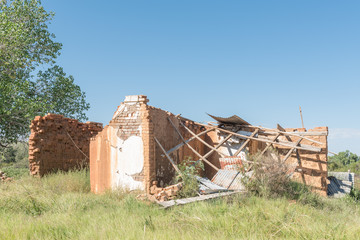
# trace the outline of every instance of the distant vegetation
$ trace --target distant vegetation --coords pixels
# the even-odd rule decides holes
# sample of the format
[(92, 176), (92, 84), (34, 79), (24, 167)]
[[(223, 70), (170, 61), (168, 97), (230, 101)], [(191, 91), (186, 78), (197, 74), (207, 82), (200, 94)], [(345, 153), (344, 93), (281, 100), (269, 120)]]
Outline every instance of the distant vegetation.
[(349, 170), (357, 174), (360, 174), (360, 157), (357, 155), (353, 153), (348, 150), (347, 150), (343, 152), (339, 152), (337, 155), (331, 156), (329, 157), (328, 162), (328, 167), (329, 171), (345, 172)]
[(43, 7), (40, 0), (9, 0), (0, 2), (0, 123), (0, 152), (10, 145), (28, 137), (30, 121), (37, 115), (43, 115), (50, 112), (81, 120), (87, 120), (85, 112), (89, 109), (85, 94), (75, 82), (73, 77), (65, 73), (62, 67), (56, 65), (56, 58), (60, 55), (62, 44), (55, 41), (55, 35), (49, 31), (48, 26), (54, 16), (54, 12), (47, 12)]
[(28, 148), (28, 144), (24, 142), (19, 142), (15, 144), (11, 144), (6, 148), (2, 151), (0, 151), (0, 170), (6, 173), (6, 176), (9, 177), (17, 179), (22, 178), (20, 177), (29, 175), (29, 171)]

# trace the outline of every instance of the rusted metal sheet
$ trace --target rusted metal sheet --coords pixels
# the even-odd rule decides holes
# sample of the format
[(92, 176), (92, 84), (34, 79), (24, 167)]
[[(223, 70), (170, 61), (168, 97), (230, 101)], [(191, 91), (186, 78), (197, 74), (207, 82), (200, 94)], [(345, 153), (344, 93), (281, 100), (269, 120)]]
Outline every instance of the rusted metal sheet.
[(228, 156), (230, 157), (219, 158), (220, 165), (221, 169), (227, 170), (231, 170), (240, 171), (243, 167), (242, 161), (242, 157), (238, 157)]
[(252, 125), (238, 116), (233, 114), (233, 116), (226, 118), (218, 117), (208, 114), (211, 117), (220, 123), (226, 124), (243, 125)]

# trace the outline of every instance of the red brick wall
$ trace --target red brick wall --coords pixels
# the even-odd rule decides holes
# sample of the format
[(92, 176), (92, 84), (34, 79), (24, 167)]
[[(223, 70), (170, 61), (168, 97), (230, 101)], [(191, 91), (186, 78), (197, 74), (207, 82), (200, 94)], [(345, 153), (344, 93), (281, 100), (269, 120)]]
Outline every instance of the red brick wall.
[[(312, 187), (312, 189), (322, 195), (327, 196), (327, 175), (328, 145), (327, 141), (328, 129), (327, 127), (316, 127), (316, 128), (307, 130), (307, 132), (315, 133), (318, 132), (327, 133), (322, 135), (316, 136), (305, 136), (308, 138), (322, 143), (323, 144), (318, 144), (311, 141), (305, 139), (301, 140), (300, 144), (312, 145), (312, 146), (321, 148), (321, 152), (318, 153), (310, 151), (298, 150), (297, 152), (293, 152), (290, 158), (285, 163), (296, 165), (295, 171), (293, 177), (293, 179), (300, 182)], [(293, 128), (287, 128), (286, 131), (289, 132), (303, 132), (306, 130), (302, 128), (297, 129)], [(279, 147), (277, 148), (282, 155), (284, 157), (289, 150)], [(291, 142), (298, 142), (299, 137), (290, 136)], [(283, 136), (283, 140), (285, 140)]]
[(61, 115), (53, 114), (49, 114), (43, 117), (38, 116), (32, 121), (30, 126), (31, 130), (29, 141), (29, 157), (30, 171), (31, 175), (43, 176), (45, 174), (58, 170), (62, 170), (66, 171), (70, 169), (77, 168), (83, 165), (89, 165), (89, 159), (85, 156), (89, 156), (89, 148), (90, 138), (102, 130), (102, 124), (90, 122), (84, 123), (79, 122), (78, 120), (66, 118)]
[[(320, 194), (325, 196), (327, 192), (327, 159), (328, 145), (327, 143), (328, 127), (316, 127), (316, 128), (307, 130), (307, 132), (314, 133), (314, 136), (306, 136), (306, 138), (320, 142), (320, 144), (304, 139), (299, 143), (321, 148), (321, 152), (317, 153), (318, 152), (306, 151), (302, 150), (294, 151), (286, 162), (291, 166), (295, 166), (292, 169), (294, 170), (293, 179), (312, 187), (312, 189)], [(247, 151), (251, 154), (255, 154), (259, 151), (261, 151), (265, 148), (266, 144), (252, 139), (247, 146)], [(212, 131), (206, 134), (206, 141), (214, 146), (218, 143), (218, 136), (216, 132)], [(275, 145), (276, 149), (282, 160), (291, 148), (278, 145)], [(220, 167), (219, 161), (220, 155), (214, 152), (208, 159), (212, 163), (217, 166)], [(217, 172), (205, 164), (205, 172), (207, 177), (210, 178)], [(286, 138), (282, 136), (278, 139), (285, 141), (297, 142), (300, 137), (290, 136)], [(299, 128), (287, 128), (286, 132), (305, 132), (307, 129)], [(211, 149), (206, 148), (206, 152)], [(273, 139), (273, 136), (268, 137)]]
[[(183, 142), (169, 121), (168, 116), (178, 129), (185, 140), (186, 140), (193, 136), (183, 127), (180, 124), (180, 120), (175, 117), (172, 113), (147, 105), (149, 130), (149, 150), (150, 150), (148, 158), (145, 157), (145, 162), (144, 167), (148, 166), (149, 170), (148, 178), (145, 180), (149, 185), (151, 181), (156, 180), (160, 183), (166, 184), (170, 184), (175, 175), (175, 171), (169, 160), (164, 155), (161, 149), (157, 144), (154, 139), (155, 136), (166, 151), (167, 151), (179, 144)], [(186, 158), (190, 157), (193, 160), (198, 160), (199, 158), (189, 147), (183, 146), (170, 155), (175, 163), (179, 164)], [(189, 143), (200, 155), (204, 155), (205, 145), (196, 139)], [(184, 124), (192, 131), (197, 134), (203, 130), (201, 126), (197, 125), (191, 121), (183, 121)], [(205, 139), (204, 135), (200, 138)]]

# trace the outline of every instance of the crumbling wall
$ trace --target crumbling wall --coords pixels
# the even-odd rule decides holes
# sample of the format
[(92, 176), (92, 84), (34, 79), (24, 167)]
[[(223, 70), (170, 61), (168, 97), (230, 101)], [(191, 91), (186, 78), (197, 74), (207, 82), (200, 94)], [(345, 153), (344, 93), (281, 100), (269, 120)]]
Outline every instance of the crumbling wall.
[(140, 95), (134, 95), (132, 96), (126, 96), (125, 100), (120, 104), (108, 126), (105, 127), (104, 130), (95, 137), (91, 139), (90, 146), (90, 178), (92, 191), (96, 193), (104, 192), (107, 189), (113, 189), (120, 188), (132, 190), (137, 189), (144, 189), (144, 178), (145, 174), (144, 161), (144, 148), (143, 127), (141, 107), (147, 103), (146, 96)]
[[(170, 122), (172, 122), (186, 141), (193, 136), (180, 123), (184, 124), (197, 135), (211, 126), (209, 125), (205, 127), (190, 120), (180, 118), (169, 112), (148, 105), (146, 96), (140, 95), (126, 96), (124, 101), (118, 108), (108, 126), (101, 132), (91, 139), (90, 148), (90, 174), (92, 191), (99, 194), (107, 189), (123, 188), (144, 190), (148, 193), (153, 181), (157, 181), (161, 187), (169, 185), (175, 175), (175, 171), (172, 165), (154, 139), (157, 138), (163, 148), (167, 151), (182, 143), (183, 141)], [(320, 153), (305, 151), (295, 151), (285, 163), (295, 166), (293, 175), (294, 179), (298, 180), (317, 189), (321, 193), (326, 193), (327, 157), (327, 128), (316, 128), (304, 133), (307, 137), (322, 143)], [(242, 146), (246, 139), (237, 136), (233, 136), (215, 152), (206, 158), (214, 165), (221, 169), (220, 159), (225, 162), (231, 156)], [(184, 145), (169, 155), (177, 165), (187, 158), (198, 161), (199, 157), (188, 146)], [(238, 158), (233, 160), (246, 159), (246, 153), (253, 154), (264, 149), (266, 144), (255, 139), (249, 141), (246, 147), (239, 153)], [(227, 135), (216, 130), (204, 134), (200, 138), (215, 148)], [(196, 139), (188, 144), (202, 156), (212, 149)], [(248, 136), (253, 135), (254, 127), (232, 126), (237, 129), (227, 129)], [(210, 179), (216, 174), (216, 170), (204, 162), (205, 172), (200, 173)], [(279, 133), (275, 130), (268, 133), (263, 132), (261, 137), (269, 140)], [(283, 158), (291, 148), (288, 147), (275, 146)], [(287, 137), (281, 136), (280, 139), (293, 142), (297, 142), (299, 138), (295, 136)], [(311, 141), (303, 139), (301, 143), (320, 147)], [(290, 132), (298, 131), (305, 131), (305, 129), (285, 129)]]
[[(154, 180), (158, 181), (160, 186), (164, 186), (171, 183), (175, 175), (175, 171), (169, 160), (166, 157), (159, 146), (155, 143), (154, 136), (158, 139), (163, 148), (167, 151), (179, 144), (183, 142), (179, 135), (171, 124), (168, 118), (172, 121), (183, 137), (186, 140), (194, 136), (186, 130), (179, 122), (182, 121), (184, 125), (196, 134), (197, 134), (204, 130), (204, 127), (200, 126), (189, 120), (179, 120), (172, 113), (150, 106), (147, 109), (149, 116), (151, 132), (149, 139), (151, 145), (154, 149), (153, 153), (149, 155), (147, 166), (151, 167), (155, 166), (154, 172), (146, 179), (149, 184)], [(187, 158), (189, 158), (194, 161), (198, 160), (199, 158), (188, 146), (184, 145), (176, 151), (170, 154), (171, 157), (177, 165)], [(188, 143), (194, 149), (202, 156), (204, 155), (205, 147), (197, 138)], [(204, 141), (205, 137), (204, 135), (199, 137)]]
[[(180, 120), (170, 113), (160, 109), (147, 105), (148, 100), (144, 95), (135, 95), (126, 97), (124, 101), (118, 108), (108, 126), (100, 133), (95, 137), (91, 139), (90, 148), (90, 171), (91, 187), (93, 192), (98, 193), (104, 192), (107, 189), (123, 188), (138, 189), (149, 191), (152, 181), (156, 180), (162, 185), (169, 184), (175, 175), (174, 169), (157, 144), (154, 139), (155, 136), (159, 141), (166, 151), (183, 142), (169, 121), (168, 116), (186, 140), (192, 136), (192, 135), (180, 125)], [(170, 155), (177, 164), (189, 156), (193, 160), (199, 159), (187, 146), (183, 146)], [(196, 139), (189, 144), (202, 155), (204, 154), (204, 145)], [(202, 127), (197, 125), (190, 121), (183, 121), (194, 133), (199, 133)]]
[(102, 130), (102, 124), (92, 122), (82, 123), (77, 120), (66, 118), (61, 115), (53, 114), (47, 114), (45, 117), (37, 116), (31, 123), (31, 132), (29, 140), (29, 163), (31, 176), (32, 175), (44, 176), (42, 175), (58, 170), (62, 170), (66, 171), (70, 169), (81, 167), (89, 164), (89, 148), (90, 138)]
[[(320, 194), (325, 196), (327, 192), (327, 159), (328, 145), (327, 143), (328, 127), (315, 127), (317, 128), (307, 130), (303, 128), (288, 128), (284, 130), (287, 132), (301, 133), (306, 138), (319, 142), (318, 144), (306, 139), (302, 139), (300, 143), (303, 144), (321, 148), (321, 152), (317, 152), (301, 150), (297, 150), (292, 153), (285, 163), (289, 165), (292, 172), (293, 179), (311, 187), (312, 189)], [(238, 155), (245, 154), (253, 155), (264, 149), (267, 145), (263, 142), (254, 140), (250, 140), (243, 152)], [(215, 146), (223, 139), (221, 131), (213, 131), (206, 134), (206, 141), (214, 146)], [(285, 146), (275, 145), (275, 148), (280, 155), (280, 159), (284, 159), (287, 154), (290, 150), (290, 148)], [(220, 168), (220, 164), (219, 160), (222, 156), (218, 153), (215, 152), (207, 158), (208, 160), (216, 166)], [(301, 138), (297, 136), (285, 136), (281, 135), (278, 139), (295, 143)], [(205, 165), (206, 176), (211, 179), (216, 174), (216, 170), (215, 170), (209, 166)], [(226, 153), (228, 145), (225, 143), (223, 148), (218, 149), (224, 153)], [(238, 132), (244, 135), (250, 135), (244, 133), (244, 130), (249, 130), (248, 128), (244, 128)], [(243, 142), (241, 142), (232, 146), (232, 148), (239, 148)], [(274, 131), (273, 136), (269, 136), (270, 140), (278, 133)], [(229, 157), (234, 152), (228, 151)], [(206, 152), (211, 149), (206, 148)]]
[[(303, 136), (316, 141), (322, 143), (322, 144), (315, 143), (306, 139), (302, 139), (300, 143), (317, 147), (321, 148), (321, 152), (318, 153), (310, 151), (300, 150), (294, 151), (286, 162), (289, 166), (294, 166), (294, 170), (293, 179), (309, 186), (316, 192), (322, 195), (327, 196), (327, 184), (328, 186), (327, 178), (328, 142), (327, 144), (328, 128), (326, 127), (316, 127), (316, 128), (307, 130), (303, 128), (287, 128), (285, 132), (296, 132), (303, 133)], [(288, 153), (289, 149), (281, 146), (276, 146), (279, 152), (283, 157)], [(286, 137), (282, 136), (280, 139), (285, 140), (285, 138), (291, 141), (295, 143), (301, 138), (294, 136), (290, 136)]]

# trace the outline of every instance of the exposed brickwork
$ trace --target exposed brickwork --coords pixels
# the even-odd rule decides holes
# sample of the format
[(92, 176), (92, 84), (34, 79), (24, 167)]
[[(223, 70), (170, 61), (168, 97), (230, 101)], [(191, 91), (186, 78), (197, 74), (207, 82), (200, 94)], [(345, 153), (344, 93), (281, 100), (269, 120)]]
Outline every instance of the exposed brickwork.
[[(305, 139), (300, 142), (302, 144), (309, 145), (322, 148), (320, 153), (304, 150), (294, 151), (290, 158), (286, 162), (290, 166), (294, 166), (293, 169), (294, 170), (293, 179), (312, 187), (314, 191), (315, 191), (322, 195), (326, 195), (327, 189), (327, 154), (328, 148), (327, 139), (328, 127), (318, 127), (316, 128), (307, 130), (303, 128), (287, 128), (285, 132), (321, 132), (326, 134), (319, 136), (306, 136), (306, 138), (320, 142), (320, 145)], [(266, 144), (252, 139), (247, 146), (246, 149), (249, 154), (255, 154), (265, 148)], [(219, 142), (218, 134), (213, 131), (206, 134), (205, 141), (214, 146)], [(276, 145), (276, 149), (280, 155), (283, 160), (290, 149), (291, 148), (278, 145)], [(220, 168), (219, 158), (221, 157), (218, 153), (214, 153), (207, 159)], [(205, 172), (207, 177), (210, 178), (217, 172), (215, 170), (205, 164)], [(298, 142), (299, 137), (290, 136), (286, 137), (282, 136), (278, 139), (285, 141)], [(248, 129), (244, 128), (243, 130), (249, 131), (254, 129)], [(208, 147), (206, 151), (210, 150)]]
[(29, 140), (29, 157), (30, 171), (31, 175), (43, 176), (44, 174), (58, 170), (66, 170), (89, 164), (89, 159), (84, 155), (89, 156), (89, 146), (90, 138), (102, 130), (102, 124), (92, 122), (82, 123), (74, 119), (65, 118), (61, 115), (53, 114), (49, 114), (43, 117), (37, 116), (31, 123), (31, 134)]
[[(293, 153), (287, 161), (287, 163), (291, 164), (296, 166), (294, 174), (293, 179), (312, 187), (314, 191), (315, 191), (322, 195), (327, 196), (327, 165), (328, 155), (327, 157), (328, 149), (327, 139), (328, 127), (317, 127), (306, 131), (309, 132), (326, 132), (326, 135), (318, 136), (307, 136), (305, 137), (323, 143), (320, 145), (305, 139), (301, 140), (301, 144), (311, 145), (321, 148), (321, 152), (317, 153), (309, 151), (299, 150)], [(286, 129), (287, 132), (305, 132), (306, 129), (301, 128), (297, 129), (291, 128)], [(284, 156), (289, 149), (284, 150), (283, 148), (279, 147), (279, 152)], [(290, 138), (292, 142), (297, 142), (300, 138), (291, 136)]]
[[(170, 184), (175, 174), (175, 170), (160, 148), (156, 143), (153, 137), (157, 138), (166, 151), (183, 142), (173, 127), (168, 119), (169, 117), (179, 131), (185, 140), (190, 139), (192, 136), (185, 128), (180, 125), (180, 120), (176, 118), (174, 114), (151, 106), (147, 106), (149, 117), (149, 127), (150, 131), (149, 138), (152, 154), (149, 155), (148, 165), (150, 173), (146, 183), (148, 187), (153, 180), (158, 181), (160, 186)], [(170, 155), (174, 161), (174, 162), (178, 164), (187, 158), (191, 158), (193, 160), (198, 160), (199, 158), (190, 148), (185, 145)], [(201, 156), (204, 155), (205, 145), (196, 139), (189, 143)], [(196, 134), (202, 131), (203, 127), (200, 126), (191, 121), (184, 121), (184, 124), (192, 131)], [(204, 140), (204, 135), (200, 137)]]
[(154, 127), (150, 118), (149, 110), (149, 106), (145, 104), (142, 104), (140, 109), (142, 122), (142, 136), (144, 147), (144, 177), (145, 175), (144, 183), (146, 191), (147, 192), (149, 192), (152, 180), (156, 179), (156, 163), (155, 152), (154, 131)]
[[(124, 141), (133, 136), (140, 136), (143, 143), (143, 155), (144, 159), (142, 172), (131, 176), (134, 180), (143, 182), (146, 192), (149, 192), (152, 181), (156, 180), (163, 186), (170, 183), (175, 174), (173, 167), (155, 142), (154, 137), (158, 139), (164, 148), (168, 150), (182, 142), (180, 138), (168, 120), (169, 116), (186, 140), (192, 136), (180, 124), (179, 120), (172, 114), (163, 110), (147, 105), (147, 101), (146, 96), (138, 95), (140, 96), (128, 96), (122, 104), (118, 108), (109, 124), (104, 130), (91, 140), (90, 147), (90, 172), (92, 192), (100, 193), (112, 187), (111, 178), (115, 174), (115, 169), (110, 169), (115, 167), (119, 159), (111, 159), (111, 148), (115, 147), (113, 142), (114, 134)], [(179, 163), (186, 158), (190, 157), (194, 160), (199, 159), (186, 145), (170, 155), (175, 162)], [(189, 144), (202, 155), (204, 154), (204, 145), (196, 139)], [(200, 132), (201, 127), (189, 121), (183, 121), (189, 128), (196, 133)]]
[[(141, 144), (141, 148), (133, 151), (143, 150), (143, 168), (140, 173), (126, 175), (135, 181), (142, 183), (146, 192), (149, 193), (152, 181), (158, 181), (160, 188), (170, 184), (175, 174), (175, 170), (153, 138), (156, 137), (166, 151), (183, 142), (170, 122), (170, 118), (185, 140), (193, 136), (179, 123), (181, 121), (196, 134), (206, 129), (189, 120), (179, 120), (174, 114), (148, 105), (146, 96), (138, 95), (136, 96), (127, 96), (125, 100), (118, 108), (108, 126), (104, 130), (91, 140), (90, 149), (90, 169), (92, 192), (100, 193), (117, 185), (119, 181), (126, 181), (125, 177), (120, 179), (118, 172), (140, 158), (136, 158), (130, 161), (131, 156), (125, 157), (119, 152), (124, 143), (135, 138), (141, 138), (140, 142), (128, 149), (134, 149)], [(306, 137), (324, 143), (320, 146), (308, 140), (301, 140), (302, 144), (311, 145), (322, 148), (321, 153), (302, 151), (294, 152), (287, 162), (296, 165), (293, 178), (313, 187), (322, 194), (326, 193), (327, 159), (327, 128), (316, 128), (308, 131), (317, 131), (326, 132), (321, 136), (308, 136)], [(188, 157), (194, 160), (200, 159), (190, 148), (184, 145), (170, 155), (174, 162), (178, 164)], [(218, 131), (212, 131), (200, 137), (212, 146), (216, 146), (220, 140)], [(267, 145), (252, 139), (247, 146), (246, 151), (251, 154), (255, 154)], [(194, 140), (189, 143), (201, 156), (211, 150), (198, 140)], [(220, 168), (219, 154), (215, 152), (206, 159)], [(203, 175), (211, 179), (216, 171), (205, 163), (205, 171)], [(278, 146), (277, 149), (283, 158), (290, 148)], [(296, 142), (300, 137), (290, 137), (286, 139), (281, 136), (282, 140)], [(304, 129), (285, 129), (290, 132), (299, 131), (307, 131)], [(245, 128), (240, 130), (251, 132), (254, 128)]]

